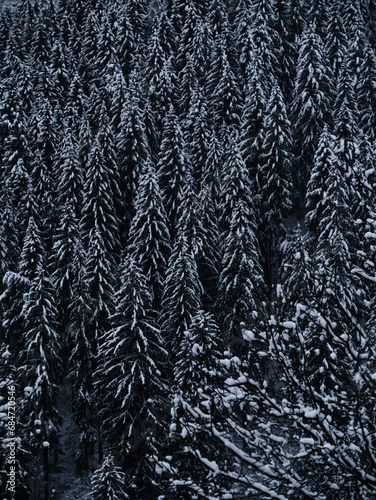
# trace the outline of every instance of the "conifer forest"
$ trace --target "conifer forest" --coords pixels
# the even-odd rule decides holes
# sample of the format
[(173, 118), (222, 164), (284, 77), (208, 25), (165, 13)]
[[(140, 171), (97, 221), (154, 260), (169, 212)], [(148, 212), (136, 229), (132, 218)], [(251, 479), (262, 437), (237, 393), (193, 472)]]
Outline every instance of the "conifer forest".
[(376, 500), (376, 0), (20, 0), (2, 4), (0, 18), (0, 498), (7, 500), (310, 500)]

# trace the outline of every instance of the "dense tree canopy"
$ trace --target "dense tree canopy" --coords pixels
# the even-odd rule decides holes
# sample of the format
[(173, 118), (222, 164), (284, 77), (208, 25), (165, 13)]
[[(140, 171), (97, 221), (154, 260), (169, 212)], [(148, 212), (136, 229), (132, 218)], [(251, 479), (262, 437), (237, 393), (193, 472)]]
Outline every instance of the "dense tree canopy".
[[(0, 493), (9, 489), (12, 445), (16, 450), (16, 498), (54, 499), (68, 491), (72, 498), (161, 500), (250, 498), (370, 500), (376, 498), (375, 391), (376, 271), (376, 4), (371, 0), (111, 0), (22, 0), (1, 4), (0, 25)], [(11, 421), (6, 391), (14, 385), (18, 410), (15, 436), (6, 433)]]

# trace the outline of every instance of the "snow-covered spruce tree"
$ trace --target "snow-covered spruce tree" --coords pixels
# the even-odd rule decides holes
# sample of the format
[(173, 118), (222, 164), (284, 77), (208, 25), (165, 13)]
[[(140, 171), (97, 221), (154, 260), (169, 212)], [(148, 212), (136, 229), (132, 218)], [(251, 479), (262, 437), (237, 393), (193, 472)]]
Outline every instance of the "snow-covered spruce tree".
[(310, 178), (307, 184), (306, 193), (306, 206), (308, 210), (306, 217), (305, 222), (310, 231), (311, 236), (317, 237), (318, 226), (320, 222), (322, 215), (324, 199), (323, 194), (331, 168), (336, 164), (337, 160), (335, 153), (335, 139), (334, 135), (330, 133), (328, 127), (325, 127), (320, 137), (313, 161), (313, 166), (310, 173)]
[(167, 217), (163, 203), (155, 168), (150, 159), (143, 165), (140, 177), (139, 188), (135, 205), (136, 213), (131, 223), (129, 234), (127, 251), (134, 259), (137, 264), (142, 270), (147, 280), (147, 284), (152, 294), (152, 300), (154, 308), (158, 310), (160, 306), (162, 297), (163, 285), (167, 264), (171, 251), (171, 245), (169, 232), (167, 222)]
[(329, 18), (327, 28), (328, 31), (326, 43), (327, 51), (333, 76), (337, 80), (347, 49), (348, 43), (348, 36), (343, 24), (343, 21), (341, 15), (341, 10), (342, 4), (334, 0), (329, 7)]
[(249, 0), (240, 0), (236, 5), (232, 14), (233, 21), (232, 25), (233, 39), (235, 49), (239, 57), (240, 80), (242, 84), (246, 84), (251, 73), (250, 73), (248, 69), (254, 62), (254, 55), (252, 49), (254, 42), (249, 29), (252, 21), (252, 2)]
[(297, 65), (297, 74), (295, 82), (294, 95), (292, 106), (293, 132), (296, 156), (296, 164), (295, 168), (299, 177), (299, 188), (304, 190), (312, 165), (319, 138), (325, 124), (329, 123), (330, 116), (329, 111), (331, 97), (333, 90), (331, 86), (331, 74), (328, 70), (328, 64), (326, 60), (324, 45), (316, 30), (316, 25), (311, 23), (304, 31), (300, 41), (299, 54)]
[(231, 43), (231, 38), (230, 38), (232, 34), (230, 28), (228, 16), (229, 9), (228, 7), (227, 0), (211, 0), (207, 8), (206, 14), (208, 17), (208, 21), (211, 27), (212, 34), (215, 40), (218, 36), (224, 36), (226, 40), (229, 50), (232, 50)]
[[(257, 168), (263, 140), (263, 119), (267, 103), (264, 90), (266, 78), (263, 67), (260, 63), (260, 61), (255, 59), (249, 62), (248, 69), (250, 74), (247, 83), (245, 100), (241, 118), (239, 137), (240, 142), (239, 144), (243, 159), (249, 171), (251, 182), (255, 184)], [(255, 51), (251, 54), (255, 57)]]
[(134, 34), (135, 44), (139, 51), (144, 48), (146, 35), (149, 33), (147, 28), (148, 28), (147, 16), (148, 12), (148, 0), (139, 0), (135, 1), (131, 0), (124, 1), (126, 14), (128, 17), (133, 28)]
[(366, 25), (366, 19), (369, 18), (369, 12), (367, 6), (366, 8), (367, 3), (362, 0), (353, 0), (355, 1), (344, 0), (342, 3), (337, 0), (340, 14), (342, 18), (345, 29), (349, 32), (353, 31), (355, 26), (362, 25)]
[(281, 86), (283, 92), (286, 97), (287, 102), (291, 103), (292, 96), (295, 78), (296, 78), (298, 53), (297, 52), (297, 44), (298, 40), (306, 26), (306, 17), (304, 13), (304, 4), (298, 0), (277, 0), (276, 4), (277, 16), (276, 28), (280, 36), (282, 44), (282, 62), (283, 78)]
[(235, 133), (229, 139), (229, 148), (227, 152), (223, 175), (221, 211), (222, 217), (221, 251), (222, 257), (217, 304), (217, 309), (222, 319), (226, 336), (226, 341), (238, 356), (242, 350), (242, 323), (249, 324), (259, 320), (261, 301), (265, 292), (263, 276), (259, 261), (258, 242), (255, 234), (256, 228), (256, 219), (253, 202), (253, 193), (248, 171), (239, 151), (238, 137)]
[(219, 221), (214, 200), (211, 195), (213, 187), (204, 183), (198, 195), (198, 213), (199, 235), (201, 239), (197, 254), (197, 267), (200, 280), (203, 285), (204, 293), (202, 298), (204, 307), (212, 310), (216, 301), (218, 290), (218, 283), (220, 264), (220, 253), (219, 248), (220, 238)]
[(176, 84), (177, 86), (175, 65), (173, 55), (169, 55), (171, 48), (162, 45), (161, 33), (156, 26), (149, 43), (148, 52), (149, 56), (144, 69), (144, 77), (147, 83), (147, 97), (152, 107), (155, 119), (156, 131), (159, 141), (160, 139), (160, 133), (162, 126), (170, 107), (176, 100)]
[(57, 294), (57, 305), (59, 310), (61, 323), (64, 330), (68, 319), (67, 312), (67, 308), (73, 296), (72, 285), (74, 281), (73, 270), (74, 254), (79, 236), (79, 224), (82, 208), (83, 182), (83, 173), (79, 158), (78, 141), (71, 133), (67, 132), (59, 155), (57, 191), (59, 193), (58, 198), (58, 205), (60, 208), (60, 215), (54, 236), (53, 234), (52, 262), (51, 266), (53, 270), (51, 278), (54, 284)]
[[(113, 77), (111, 79), (111, 85), (107, 87), (109, 94), (109, 109), (108, 113), (111, 125), (111, 129), (115, 139), (114, 140), (116, 152), (115, 156), (117, 156), (117, 139), (120, 132), (120, 128), (121, 116), (123, 109), (128, 89), (128, 83), (120, 67), (116, 67)], [(119, 183), (120, 185), (120, 178)]]
[[(13, 207), (14, 211), (13, 218), (13, 223), (16, 222), (19, 231), (11, 231), (11, 237), (7, 237), (7, 245), (9, 246), (10, 254), (14, 253), (14, 248), (22, 243), (22, 239), (26, 230), (27, 220), (26, 220), (28, 185), (30, 181), (31, 149), (29, 144), (28, 129), (29, 122), (24, 108), (25, 104), (24, 100), (12, 93), (18, 91), (12, 88), (9, 94), (5, 92), (4, 99), (13, 103), (10, 111), (5, 108), (10, 106), (1, 106), (2, 121), (5, 126), (4, 132), (4, 149), (2, 155), (2, 166), (1, 181), (2, 189), (1, 200), (2, 210), (5, 216), (6, 206)], [(17, 256), (13, 254), (13, 259)], [(2, 221), (5, 222), (6, 216)]]
[(224, 34), (216, 36), (212, 57), (212, 62), (208, 79), (208, 88), (210, 92), (211, 98), (209, 102), (215, 131), (221, 135), (227, 127), (238, 127), (240, 122), (241, 107), (241, 95), (235, 72), (230, 64), (227, 46)]
[(273, 281), (272, 274), (272, 269), (277, 262), (279, 239), (282, 229), (282, 221), (291, 208), (292, 196), (291, 168), (292, 164), (291, 125), (288, 118), (285, 103), (279, 86), (274, 84), (265, 113), (263, 140), (256, 177), (256, 187), (258, 216), (260, 217), (259, 226), (261, 246), (266, 283), (270, 287)]
[(164, 123), (162, 139), (157, 167), (159, 181), (171, 231), (171, 238), (174, 239), (177, 220), (177, 213), (180, 202), (179, 196), (182, 192), (186, 177), (188, 168), (188, 161), (185, 143), (181, 127), (177, 116), (172, 106), (167, 115)]
[(22, 446), (34, 453), (37, 458), (37, 466), (42, 465), (42, 480), (45, 500), (49, 499), (51, 464), (51, 456), (57, 463), (58, 451), (58, 430), (61, 420), (56, 405), (58, 390), (57, 384), (61, 374), (60, 341), (56, 328), (56, 320), (57, 312), (54, 300), (54, 291), (51, 286), (50, 277), (45, 273), (45, 262), (42, 268), (31, 282), (30, 287), (24, 298), (24, 305), (21, 313), (24, 330), (22, 335), (23, 349), (19, 352), (17, 364), (18, 368), (17, 378), (25, 394), (20, 411), (20, 424), (25, 427), (25, 438)]
[(4, 291), (1, 297), (2, 308), (3, 312), (2, 320), (2, 324), (4, 335), (4, 339), (17, 354), (24, 344), (20, 336), (20, 332), (24, 331), (24, 317), (22, 313), (24, 302), (24, 294), (28, 292), (31, 283), (43, 270), (45, 263), (45, 251), (40, 232), (32, 215), (29, 220), (27, 230), (24, 238), (23, 247), (20, 255), (18, 264), (15, 272), (10, 270), (4, 275), (3, 279)]
[(376, 91), (374, 82), (376, 78), (376, 56), (370, 45), (367, 35), (363, 26), (358, 26), (349, 43), (346, 61), (354, 78), (354, 87), (355, 97), (359, 112), (359, 127), (367, 137), (372, 144), (375, 140), (375, 126), (376, 120), (375, 116), (376, 108)]
[(193, 60), (189, 58), (181, 71), (178, 76), (178, 81), (177, 86), (179, 98), (178, 100), (180, 115), (185, 118), (191, 107), (191, 103), (195, 97), (195, 93), (196, 93), (199, 86), (198, 80)]
[(343, 165), (345, 175), (348, 178), (352, 176), (356, 177), (355, 170), (360, 153), (359, 147), (360, 141), (359, 118), (359, 112), (354, 89), (354, 81), (349, 62), (349, 54), (348, 52), (341, 67), (337, 82), (336, 97), (333, 107), (334, 130), (336, 138), (336, 150)]
[(320, 37), (324, 38), (327, 33), (327, 29), (329, 18), (329, 6), (327, 0), (312, 0), (309, 2), (307, 2), (305, 7), (303, 2), (303, 9), (306, 9), (305, 16), (308, 26), (310, 23), (314, 23), (316, 27), (317, 33)]
[[(355, 237), (351, 230), (350, 213), (348, 204), (349, 192), (343, 176), (340, 171), (335, 156), (329, 151), (330, 169), (325, 162), (317, 164), (317, 170), (313, 169), (312, 187), (316, 187), (310, 197), (312, 209), (306, 214), (312, 228), (311, 239), (312, 245), (311, 256), (307, 256), (307, 246), (296, 249), (295, 258), (295, 266), (301, 266), (300, 272), (292, 271), (292, 277), (285, 276), (287, 283), (283, 282), (283, 288), (291, 288), (291, 277), (293, 281), (292, 285), (296, 290), (296, 279), (300, 278), (302, 289), (291, 296), (289, 291), (283, 294), (285, 305), (281, 308), (291, 317), (300, 306), (306, 312), (299, 321), (300, 336), (290, 335), (290, 347), (295, 346), (298, 353), (298, 359), (305, 359), (304, 365), (298, 362), (296, 370), (300, 370), (300, 377), (305, 376), (313, 389), (323, 391), (329, 395), (339, 387), (339, 381), (346, 384), (348, 369), (348, 362), (341, 344), (332, 339), (323, 326), (327, 321), (336, 326), (343, 336), (350, 339), (353, 326), (362, 318), (361, 301), (364, 297), (358, 278), (351, 273), (353, 257), (349, 250), (355, 246)], [(290, 255), (290, 267), (295, 267)], [(317, 181), (323, 176), (322, 181)]]
[[(190, 38), (192, 35), (196, 25), (195, 22), (196, 18), (201, 16), (205, 7), (200, 4), (197, 0), (171, 0), (171, 15), (172, 21), (178, 34), (182, 37)], [(186, 26), (189, 25), (189, 28)]]
[[(116, 51), (118, 55), (118, 60), (124, 77), (128, 77), (133, 68), (133, 59), (136, 49), (134, 27), (130, 19), (129, 14), (124, 4), (119, 5), (117, 2), (113, 7), (116, 9), (115, 14), (118, 20), (115, 32), (115, 39)], [(120, 11), (120, 17), (118, 15)]]
[(50, 229), (55, 221), (56, 211), (56, 207), (53, 198), (53, 180), (52, 176), (54, 155), (56, 151), (57, 138), (56, 117), (52, 106), (48, 99), (42, 98), (37, 101), (30, 125), (30, 142), (33, 146), (31, 150), (33, 159), (31, 163), (31, 177), (33, 188), (33, 193), (39, 208), (39, 214), (40, 220), (46, 232), (45, 236), (50, 237), (51, 233)]
[[(26, 215), (20, 210), (18, 211), (15, 206), (8, 190), (5, 187), (1, 197), (0, 205), (1, 207), (1, 216), (2, 216), (0, 225), (1, 239), (1, 256), (2, 254), (1, 277), (3, 278), (4, 274), (7, 270), (14, 271), (17, 266), (17, 262), (22, 244), (22, 240), (25, 234), (23, 229), (27, 226), (27, 220), (24, 221), (22, 216), (22, 225), (20, 219), (18, 219), (17, 215)], [(20, 229), (21, 234), (17, 237), (16, 226)], [(20, 225), (16, 225), (18, 221)]]
[(180, 71), (186, 71), (186, 66), (192, 63), (192, 69), (200, 84), (204, 86), (210, 66), (210, 55), (213, 36), (210, 24), (198, 13), (200, 6), (189, 0), (187, 7), (187, 11), (184, 18), (184, 24), (180, 40), (177, 51), (177, 69)]
[(119, 64), (118, 55), (116, 48), (115, 37), (115, 27), (114, 25), (115, 19), (106, 12), (102, 15), (98, 33), (98, 43), (95, 55), (95, 59), (98, 66), (98, 81), (99, 85), (108, 85), (112, 80), (115, 71)]
[(207, 160), (210, 146), (211, 133), (209, 125), (208, 104), (202, 88), (196, 86), (192, 89), (189, 107), (189, 111), (184, 122), (184, 135), (185, 141), (188, 146), (190, 161), (194, 166), (193, 176), (198, 190), (201, 185), (202, 178)]
[[(10, 465), (15, 466), (17, 471), (17, 493), (20, 498), (26, 498), (31, 495), (31, 491), (28, 482), (30, 474), (25, 451), (22, 445), (22, 429), (19, 421), (17, 422), (18, 411), (17, 406), (22, 400), (19, 388), (15, 381), (16, 377), (16, 366), (14, 356), (9, 350), (9, 346), (2, 342), (0, 346), (0, 447), (0, 493), (3, 498), (9, 498), (10, 492), (8, 489), (10, 476), (8, 476), (10, 469)], [(8, 416), (8, 409), (13, 402), (13, 407), (16, 412), (12, 423), (15, 423), (15, 431), (14, 435), (9, 434), (11, 421)], [(15, 444), (16, 457), (10, 455), (11, 448), (10, 447), (11, 443)]]
[(180, 348), (180, 343), (183, 337), (184, 333), (189, 327), (193, 318), (197, 313), (201, 306), (202, 286), (199, 279), (196, 262), (187, 236), (184, 232), (180, 232), (177, 237), (173, 247), (166, 274), (162, 304), (162, 331), (166, 341), (166, 347), (169, 353), (172, 364), (174, 364)]
[(84, 181), (83, 206), (80, 227), (86, 255), (85, 269), (90, 303), (92, 309), (91, 332), (91, 337), (94, 343), (108, 327), (108, 318), (112, 311), (112, 302), (114, 275), (115, 253), (119, 247), (119, 223), (114, 205), (115, 194), (112, 188), (113, 172), (107, 168), (98, 136), (94, 141), (90, 154), (88, 167)]
[(160, 463), (161, 473), (168, 472), (169, 484), (167, 484), (168, 498), (187, 498), (199, 492), (201, 497), (208, 497), (215, 492), (212, 484), (217, 482), (215, 475), (210, 475), (197, 457), (204, 457), (207, 461), (225, 460), (225, 456), (218, 456), (219, 451), (210, 435), (205, 428), (205, 420), (203, 425), (192, 417), (192, 412), (201, 411), (214, 422), (223, 417), (223, 406), (217, 394), (217, 389), (223, 385), (225, 377), (224, 368), (221, 362), (223, 357), (220, 331), (211, 314), (199, 310), (192, 320), (190, 328), (184, 333), (175, 365), (172, 398), (170, 438), (167, 450), (171, 458)]
[[(72, 265), (72, 280), (71, 287), (72, 295), (68, 305), (67, 315), (68, 319), (66, 330), (66, 340), (62, 347), (68, 350), (68, 375), (72, 382), (72, 414), (79, 433), (79, 443), (76, 450), (76, 469), (79, 473), (92, 470), (94, 461), (95, 441), (95, 423), (96, 425), (93, 380), (93, 372), (95, 367), (94, 350), (94, 344), (90, 329), (91, 310), (90, 305), (89, 291), (85, 268), (86, 259), (82, 243), (78, 238), (74, 249)], [(98, 456), (101, 454), (101, 443), (99, 442)]]
[(98, 17), (93, 9), (89, 9), (85, 17), (84, 23), (81, 29), (79, 44), (80, 48), (80, 70), (83, 75), (87, 85), (90, 85), (96, 81), (98, 72), (98, 66), (95, 55), (98, 42), (99, 22)]
[(119, 127), (119, 133), (116, 139), (117, 159), (119, 174), (119, 184), (120, 192), (123, 193), (124, 207), (124, 213), (119, 215), (122, 240), (125, 241), (125, 235), (129, 229), (130, 222), (135, 212), (134, 204), (139, 182), (140, 173), (142, 166), (149, 158), (151, 154), (145, 124), (139, 77), (136, 73), (132, 73), (129, 87), (124, 99), (124, 104), (122, 109)]
[(29, 61), (35, 65), (34, 70), (35, 71), (48, 66), (50, 59), (52, 43), (52, 32), (51, 27), (48, 22), (47, 15), (43, 20), (42, 16), (38, 16), (33, 27), (32, 36), (30, 43)]
[(126, 474), (122, 471), (121, 467), (114, 465), (114, 457), (110, 454), (105, 457), (101, 466), (93, 474), (91, 478), (91, 498), (94, 500), (124, 500), (130, 498), (124, 491), (124, 486), (126, 479)]
[(209, 195), (210, 199), (214, 205), (215, 212), (219, 222), (220, 209), (219, 207), (223, 173), (223, 163), (224, 155), (223, 146), (220, 142), (216, 134), (212, 131), (210, 136), (207, 157), (204, 168), (202, 179), (202, 189), (209, 189)]
[(280, 282), (283, 286), (283, 290), (278, 285), (277, 296), (279, 303), (279, 314), (283, 317), (287, 317), (295, 312), (296, 304), (303, 298), (308, 299), (311, 293), (312, 278), (313, 274), (312, 265), (311, 247), (309, 245), (309, 233), (304, 233), (299, 223), (296, 228), (288, 235), (281, 245), (281, 251)]
[(123, 459), (123, 468), (126, 472), (126, 490), (133, 498), (148, 499), (156, 498), (158, 487), (154, 480), (154, 459), (159, 454), (164, 431), (164, 419), (168, 418), (166, 388), (162, 373), (162, 364), (167, 354), (163, 347), (163, 343), (152, 306), (152, 298), (148, 289), (146, 278), (133, 258), (126, 256), (122, 266), (119, 287), (115, 297), (116, 310), (111, 319), (112, 329), (104, 333), (100, 340), (95, 376), (96, 382), (96, 397), (100, 404), (99, 409), (102, 421), (102, 433), (110, 448), (119, 451)]
[(323, 272), (323, 295), (329, 291), (328, 303), (330, 304), (330, 295), (334, 295), (342, 308), (351, 313), (358, 322), (361, 318), (358, 309), (364, 296), (361, 291), (362, 287), (358, 277), (351, 272), (356, 257), (354, 254), (359, 245), (357, 241), (357, 228), (351, 216), (351, 212), (349, 207), (350, 195), (340, 163), (334, 163), (330, 167), (327, 183), (322, 192), (321, 215), (318, 226), (315, 254), (315, 259), (319, 268), (319, 277)]
[(275, 81), (282, 82), (283, 71), (281, 66), (282, 58), (282, 44), (280, 36), (277, 30), (276, 0), (257, 0), (252, 4), (251, 11), (250, 37), (253, 41), (256, 55), (263, 64), (265, 68), (265, 74), (267, 78), (267, 85), (266, 90), (270, 91)]

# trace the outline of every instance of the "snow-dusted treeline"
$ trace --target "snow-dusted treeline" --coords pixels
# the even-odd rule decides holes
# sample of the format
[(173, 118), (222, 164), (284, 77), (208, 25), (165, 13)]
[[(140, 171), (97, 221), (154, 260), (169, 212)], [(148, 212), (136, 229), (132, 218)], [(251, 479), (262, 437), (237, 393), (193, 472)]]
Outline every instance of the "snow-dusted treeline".
[[(23, 0), (0, 16), (0, 386), (1, 494), (4, 498), (53, 500), (58, 498), (125, 499), (265, 499), (366, 500), (376, 498), (376, 173), (376, 4), (372, 0), (93, 0)], [(10, 437), (8, 396), (11, 386), (16, 396), (16, 434)], [(16, 494), (12, 494), (9, 472), (15, 470)], [(64, 476), (63, 463), (69, 456), (70, 466)], [(68, 497), (69, 482), (77, 488)]]

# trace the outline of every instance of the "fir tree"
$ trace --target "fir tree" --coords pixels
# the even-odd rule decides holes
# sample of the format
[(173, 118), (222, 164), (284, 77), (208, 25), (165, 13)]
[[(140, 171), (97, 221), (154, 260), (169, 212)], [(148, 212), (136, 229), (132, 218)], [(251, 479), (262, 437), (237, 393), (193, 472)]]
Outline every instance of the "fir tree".
[(122, 238), (124, 238), (124, 234), (129, 228), (130, 221), (134, 214), (135, 207), (134, 206), (135, 197), (138, 187), (140, 173), (142, 166), (150, 157), (151, 153), (146, 132), (146, 128), (142, 106), (142, 101), (139, 93), (138, 82), (134, 73), (131, 87), (126, 95), (121, 115), (119, 128), (120, 132), (116, 140), (117, 150), (117, 160), (119, 167), (119, 184), (120, 190), (124, 195), (125, 204), (123, 213), (120, 217), (122, 234)]
[(201, 305), (202, 286), (199, 280), (196, 261), (190, 249), (187, 236), (183, 233), (178, 235), (170, 257), (167, 270), (162, 303), (163, 319), (162, 330), (166, 339), (166, 347), (170, 354), (171, 361), (174, 363), (180, 348), (180, 343), (183, 337), (184, 333), (189, 327), (193, 318), (197, 313)]
[[(72, 276), (73, 282), (71, 283), (72, 297), (69, 303), (67, 312), (68, 322), (66, 330), (66, 346), (69, 350), (68, 363), (69, 370), (68, 374), (72, 382), (72, 395), (73, 417), (79, 432), (79, 442), (76, 452), (76, 467), (78, 472), (89, 471), (93, 465), (95, 437), (95, 406), (93, 384), (93, 374), (95, 367), (94, 351), (95, 346), (90, 329), (90, 317), (91, 313), (89, 292), (85, 269), (85, 259), (82, 245), (78, 239), (75, 246), (72, 265)], [(100, 441), (99, 443), (98, 455), (101, 456)]]
[(281, 226), (283, 219), (290, 210), (292, 197), (291, 172), (292, 157), (291, 150), (291, 126), (287, 116), (285, 104), (279, 87), (275, 85), (271, 94), (266, 111), (264, 123), (264, 134), (256, 180), (260, 221), (259, 228), (262, 233), (262, 249), (264, 256), (264, 264), (267, 284), (270, 286), (272, 282), (272, 274), (273, 258), (278, 248), (278, 238), (281, 231)]
[(292, 112), (295, 119), (294, 128), (294, 137), (296, 145), (296, 168), (299, 173), (301, 188), (305, 184), (312, 166), (313, 156), (317, 148), (318, 141), (324, 125), (329, 123), (329, 111), (331, 92), (331, 74), (325, 69), (329, 66), (325, 60), (324, 46), (321, 38), (316, 32), (315, 24), (310, 24), (303, 34), (301, 39), (297, 64), (297, 75), (295, 83), (294, 96), (292, 107)]
[(158, 454), (159, 442), (161, 430), (160, 412), (163, 408), (164, 386), (161, 375), (161, 362), (166, 353), (162, 346), (162, 341), (152, 308), (152, 299), (147, 287), (146, 279), (132, 257), (126, 257), (122, 267), (120, 286), (115, 298), (116, 310), (111, 319), (113, 328), (101, 337), (98, 358), (98, 369), (95, 375), (97, 382), (97, 396), (101, 402), (100, 409), (103, 425), (103, 431), (113, 447), (119, 445), (126, 465), (128, 480), (128, 488), (137, 487), (139, 498), (149, 498), (150, 491), (153, 487), (153, 455)]
[(49, 278), (43, 268), (33, 280), (25, 297), (22, 313), (24, 329), (23, 338), (24, 347), (19, 354), (18, 363), (18, 378), (21, 382), (26, 394), (21, 410), (21, 421), (27, 430), (27, 448), (35, 451), (43, 464), (43, 474), (44, 496), (45, 500), (49, 499), (50, 477), (50, 457), (53, 452), (56, 460), (58, 447), (58, 428), (60, 424), (60, 417), (56, 407), (58, 388), (57, 383), (61, 372), (60, 341), (56, 328), (55, 320), (57, 313), (54, 301), (54, 292), (51, 286)]
[(141, 175), (139, 190), (135, 203), (136, 213), (131, 225), (129, 235), (128, 251), (132, 256), (137, 264), (142, 270), (147, 280), (148, 286), (152, 293), (152, 303), (157, 310), (160, 306), (163, 287), (164, 278), (168, 260), (171, 250), (170, 237), (167, 222), (167, 216), (165, 211), (154, 165), (150, 161), (144, 165)]
[[(164, 123), (162, 140), (157, 168), (159, 177), (159, 181), (168, 218), (171, 228), (176, 227), (177, 219), (177, 212), (180, 201), (179, 196), (185, 183), (186, 172), (188, 168), (188, 162), (182, 130), (177, 116), (172, 107), (171, 107)], [(174, 235), (174, 231), (172, 231), (172, 239)]]
[(207, 472), (200, 463), (196, 456), (202, 456), (206, 459), (218, 459), (218, 449), (212, 438), (206, 431), (192, 416), (196, 409), (203, 411), (212, 421), (216, 421), (223, 409), (216, 391), (224, 382), (224, 370), (221, 364), (221, 342), (219, 329), (211, 315), (200, 309), (182, 338), (180, 351), (174, 370), (174, 393), (172, 401), (172, 422), (170, 428), (170, 446), (169, 451), (173, 450), (173, 459), (169, 464), (174, 472), (173, 477), (179, 478), (178, 482), (172, 480), (168, 491), (180, 497), (186, 497), (193, 493), (194, 489), (193, 485), (201, 488), (202, 494), (209, 495), (213, 493), (212, 481), (217, 482), (215, 478), (208, 477)]
[(124, 484), (126, 476), (122, 469), (114, 464), (114, 459), (112, 455), (107, 455), (104, 460), (100, 468), (95, 471), (91, 478), (91, 482), (92, 488), (91, 493), (93, 500), (124, 500), (130, 497), (124, 492)]
[(241, 332), (242, 324), (250, 325), (260, 320), (259, 316), (262, 309), (260, 301), (264, 294), (264, 284), (258, 254), (258, 245), (255, 234), (255, 215), (251, 205), (247, 205), (244, 199), (239, 195), (233, 199), (233, 208), (231, 221), (229, 229), (223, 233), (222, 254), (222, 271), (219, 277), (218, 309), (221, 313), (226, 333), (226, 337), (232, 351), (238, 355), (242, 353), (242, 336)]

